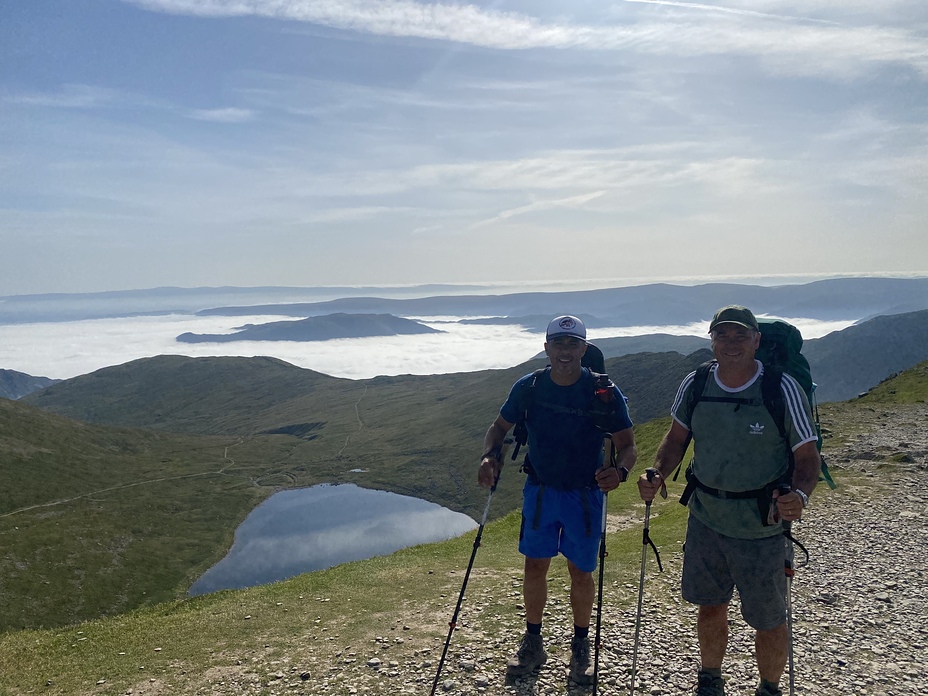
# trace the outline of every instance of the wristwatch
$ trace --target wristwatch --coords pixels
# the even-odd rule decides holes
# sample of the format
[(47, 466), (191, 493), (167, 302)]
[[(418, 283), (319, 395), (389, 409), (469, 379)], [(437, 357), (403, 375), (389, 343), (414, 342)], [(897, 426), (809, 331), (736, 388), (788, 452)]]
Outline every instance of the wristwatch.
[(805, 492), (797, 488), (793, 490), (800, 498), (802, 502), (803, 508), (808, 507), (809, 501), (809, 497)]

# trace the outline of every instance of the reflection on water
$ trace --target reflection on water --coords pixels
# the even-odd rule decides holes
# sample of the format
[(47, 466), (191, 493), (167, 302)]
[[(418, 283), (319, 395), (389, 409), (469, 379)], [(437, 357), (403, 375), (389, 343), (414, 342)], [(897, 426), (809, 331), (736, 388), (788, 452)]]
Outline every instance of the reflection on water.
[(470, 517), (417, 498), (361, 488), (352, 484), (323, 485), (277, 493), (256, 508), (236, 530), (234, 543), (227, 556), (198, 579), (189, 590), (190, 596), (226, 589), (235, 589), (273, 582), (311, 571), (324, 569), (341, 563), (383, 555), (417, 544), (439, 541), (458, 536), (479, 526)]

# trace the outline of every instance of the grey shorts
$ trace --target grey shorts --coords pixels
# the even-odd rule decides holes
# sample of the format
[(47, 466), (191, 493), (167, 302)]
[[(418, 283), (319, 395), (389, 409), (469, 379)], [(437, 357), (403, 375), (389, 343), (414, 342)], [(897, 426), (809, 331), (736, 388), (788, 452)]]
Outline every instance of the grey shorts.
[(787, 542), (783, 535), (759, 539), (738, 539), (722, 535), (710, 529), (690, 514), (684, 550), (684, 563), (682, 577), (682, 593), (685, 600), (698, 605), (718, 605), (727, 603), (732, 599), (734, 587), (738, 589), (742, 616), (749, 625), (757, 630), (770, 630), (786, 622), (786, 595), (787, 585), (785, 569)]

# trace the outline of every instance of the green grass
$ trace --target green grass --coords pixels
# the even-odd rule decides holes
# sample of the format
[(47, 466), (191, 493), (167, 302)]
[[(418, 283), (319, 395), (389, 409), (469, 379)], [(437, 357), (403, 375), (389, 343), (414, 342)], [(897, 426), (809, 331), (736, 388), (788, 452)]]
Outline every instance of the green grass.
[(887, 403), (903, 404), (908, 403), (924, 403), (928, 397), (928, 361), (925, 361), (906, 371), (888, 378), (859, 398), (856, 403), (868, 404)]
[[(377, 636), (402, 637), (406, 642), (403, 652), (431, 648), (443, 643), (473, 547), (474, 532), (450, 541), (410, 548), (387, 556), (343, 565), (271, 585), (163, 603), (117, 616), (56, 629), (9, 632), (0, 636), (0, 686), (14, 695), (34, 690), (47, 694), (123, 693), (141, 680), (156, 679), (175, 686), (178, 693), (185, 680), (184, 671), (201, 674), (213, 667), (225, 667), (257, 658), (265, 675), (276, 670), (269, 655), (305, 654), (315, 670), (338, 661), (336, 653), (353, 648), (363, 651)], [(517, 626), (520, 620), (521, 557), (516, 553), (520, 518), (517, 511), (487, 525), (470, 580), (464, 606), (484, 595), (494, 598), (493, 606), (474, 620)], [(637, 522), (609, 536), (606, 584), (637, 582), (641, 549), (640, 521), (644, 512), (633, 481), (609, 495), (610, 513), (631, 513)], [(660, 503), (652, 517), (652, 535), (659, 544), (672, 546), (682, 535), (686, 511), (672, 500)], [(552, 598), (569, 583), (563, 562), (552, 564)]]

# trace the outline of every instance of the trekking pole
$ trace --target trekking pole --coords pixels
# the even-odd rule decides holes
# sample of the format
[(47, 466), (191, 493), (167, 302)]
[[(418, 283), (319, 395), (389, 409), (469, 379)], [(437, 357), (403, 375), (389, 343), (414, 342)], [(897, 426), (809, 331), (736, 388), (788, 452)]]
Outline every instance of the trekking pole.
[(474, 541), (473, 548), (453, 615), (449, 625), (449, 629), (430, 694), (434, 696), (440, 677), (453, 632), (456, 627), (470, 573), (479, 547), (486, 522), (491, 501), (500, 477), (503, 461), (509, 446), (512, 441), (511, 438), (506, 438), (501, 448), (499, 459), (500, 469), (491, 487), (481, 521)]
[[(652, 501), (646, 501), (645, 515), (642, 539), (642, 553), (638, 595), (632, 668), (629, 695), (633, 696), (635, 689), (635, 681), (637, 674), (637, 661), (639, 644), (641, 621), (644, 584), (648, 545), (654, 550), (660, 573), (663, 571), (659, 553), (649, 535), (649, 521)], [(654, 481), (654, 476), (659, 473), (655, 468), (648, 468), (645, 473), (649, 482)], [(666, 487), (662, 481), (661, 496), (667, 498)]]
[[(592, 696), (597, 696), (599, 671), (598, 672), (601, 640), (602, 610), (604, 572), (605, 559), (608, 554), (606, 549), (607, 516), (608, 494), (604, 492), (601, 525), (601, 535), (599, 556), (597, 615), (594, 648), (594, 668)], [(614, 468), (616, 464), (614, 445), (610, 436), (607, 440), (610, 453), (606, 459)]]
[[(809, 553), (805, 546), (794, 537), (791, 532), (792, 522), (782, 521), (786, 546), (785, 561), (785, 572), (787, 583), (785, 601), (787, 613), (788, 653), (789, 687), (790, 696), (795, 696), (795, 675), (793, 633), (793, 619), (791, 597), (791, 587), (796, 568), (801, 568), (809, 562)], [(804, 558), (799, 564), (795, 563), (794, 547), (798, 547), (802, 551)], [(782, 483), (777, 489), (781, 496), (792, 491), (791, 486)]]
[(786, 551), (785, 558), (786, 590), (787, 629), (788, 651), (789, 691), (790, 696), (795, 696), (795, 675), (793, 633), (793, 619), (791, 599), (791, 586), (794, 575), (791, 527), (791, 522), (784, 522)]

